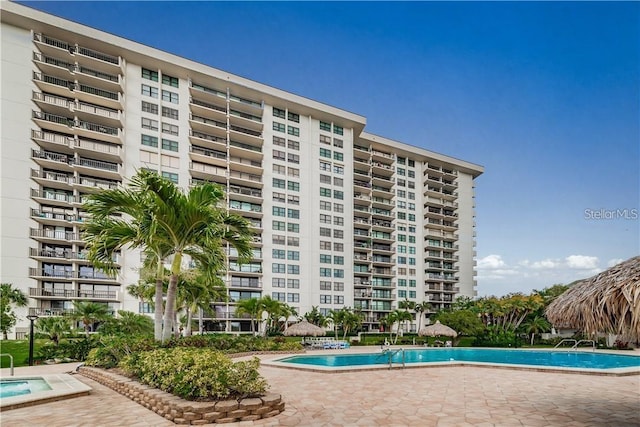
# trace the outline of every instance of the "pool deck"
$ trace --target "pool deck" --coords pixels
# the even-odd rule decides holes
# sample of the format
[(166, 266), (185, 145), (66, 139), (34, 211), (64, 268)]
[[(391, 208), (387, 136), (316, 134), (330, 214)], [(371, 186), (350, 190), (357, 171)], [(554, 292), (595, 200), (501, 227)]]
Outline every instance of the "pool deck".
[[(259, 369), (271, 386), (271, 390), (282, 394), (286, 404), (285, 412), (276, 417), (257, 421), (228, 424), (234, 426), (546, 426), (640, 426), (640, 376), (599, 376), (506, 369), (473, 366), (340, 372), (335, 374), (294, 370), (264, 365)], [(73, 376), (92, 388), (91, 395), (7, 411), (1, 414), (2, 427), (43, 426), (51, 427), (76, 426), (147, 426), (159, 427), (176, 425), (113, 391), (81, 375)], [(16, 376), (58, 374), (73, 370), (77, 364), (16, 368)], [(278, 355), (260, 357), (266, 361), (282, 357)], [(2, 369), (1, 376), (9, 376), (8, 369)], [(329, 354), (329, 350), (309, 353)], [(352, 350), (339, 350), (334, 353), (344, 353)]]

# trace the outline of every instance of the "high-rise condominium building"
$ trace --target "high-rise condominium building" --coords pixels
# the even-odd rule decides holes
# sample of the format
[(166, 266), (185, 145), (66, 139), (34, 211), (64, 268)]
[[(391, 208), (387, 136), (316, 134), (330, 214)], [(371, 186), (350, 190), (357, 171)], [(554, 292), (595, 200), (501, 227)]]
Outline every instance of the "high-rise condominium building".
[(17, 335), (26, 331), (26, 315), (51, 316), (70, 312), (75, 301), (103, 302), (111, 310), (149, 312), (149, 306), (128, 293), (126, 287), (137, 282), (141, 258), (140, 250), (124, 250), (116, 259), (120, 272), (113, 277), (93, 267), (86, 259), (81, 225), (86, 217), (81, 206), (87, 193), (118, 187), (139, 169), (153, 170), (184, 188), (206, 181), (216, 182), (225, 189), (229, 210), (249, 219), (254, 235), (254, 260), (239, 266), (231, 249), (225, 279), (229, 299), (205, 315), (208, 330), (246, 331), (250, 321), (235, 314), (235, 301), (267, 295), (289, 304), (302, 314), (316, 306), (323, 312), (344, 307), (358, 308), (365, 316), (364, 329), (378, 329), (380, 319), (405, 300), (431, 303), (425, 313), (448, 306), (458, 295), (475, 296), (474, 179), (484, 171), (477, 165), (366, 132), (364, 117), (13, 3), (2, 2), (1, 73), (1, 225), (0, 280), (20, 288), (29, 296), (29, 307), (18, 311)]

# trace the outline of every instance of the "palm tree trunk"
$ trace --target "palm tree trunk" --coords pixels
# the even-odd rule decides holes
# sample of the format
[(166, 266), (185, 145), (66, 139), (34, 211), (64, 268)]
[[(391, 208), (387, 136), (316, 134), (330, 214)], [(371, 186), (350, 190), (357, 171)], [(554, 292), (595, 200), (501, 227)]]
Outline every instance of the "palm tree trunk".
[(192, 310), (188, 306), (186, 307), (187, 313), (187, 324), (185, 330), (185, 335), (188, 336), (192, 336), (192, 325), (191, 327), (192, 319)]
[(160, 341), (162, 340), (163, 313), (163, 281), (161, 277), (156, 278), (155, 290), (155, 294), (154, 303), (155, 307), (154, 316), (154, 336), (155, 340)]
[(162, 338), (163, 343), (171, 338), (174, 325), (177, 291), (178, 275), (180, 271), (182, 255), (180, 252), (176, 252), (172, 263), (171, 274), (167, 293), (167, 297), (164, 315), (164, 320)]
[(203, 310), (200, 306), (199, 311), (199, 319), (198, 324), (199, 334), (202, 335), (203, 333)]

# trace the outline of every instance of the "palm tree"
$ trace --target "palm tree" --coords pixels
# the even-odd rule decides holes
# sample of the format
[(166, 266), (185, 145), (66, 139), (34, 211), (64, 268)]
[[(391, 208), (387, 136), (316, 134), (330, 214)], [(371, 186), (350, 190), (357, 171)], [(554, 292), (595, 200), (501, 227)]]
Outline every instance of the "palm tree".
[[(203, 275), (201, 270), (195, 268), (188, 271), (182, 274), (178, 289), (178, 298), (182, 303), (186, 312), (186, 322), (185, 336), (192, 336), (192, 323), (193, 315), (198, 309), (205, 310), (210, 310), (212, 302), (226, 300), (226, 290), (224, 283), (220, 277), (214, 277), (213, 283), (210, 283), (207, 276)], [(199, 316), (200, 326), (202, 323), (202, 316)]]
[(421, 303), (416, 303), (413, 309), (416, 313), (417, 320), (418, 322), (417, 331), (419, 332), (421, 328), (422, 321), (424, 317), (424, 312), (431, 310), (431, 305), (429, 302), (425, 301)]
[(59, 316), (54, 316), (50, 317), (42, 317), (36, 320), (35, 327), (37, 332), (46, 335), (50, 340), (54, 342), (55, 346), (58, 346), (60, 338), (66, 333), (70, 332), (70, 325), (67, 318)]
[(76, 301), (74, 304), (74, 311), (71, 317), (76, 321), (80, 321), (83, 323), (86, 335), (89, 336), (89, 333), (93, 324), (100, 321), (105, 320), (111, 316), (106, 305), (93, 302), (80, 302)]
[(3, 335), (3, 339), (8, 339), (8, 331), (15, 325), (17, 318), (11, 307), (12, 304), (18, 307), (23, 307), (27, 305), (28, 301), (27, 297), (21, 290), (14, 288), (12, 284), (6, 283), (2, 283), (0, 286), (0, 313), (1, 317), (0, 322), (0, 329)]
[(539, 316), (535, 316), (534, 318), (527, 322), (523, 324), (523, 326), (528, 334), (530, 334), (531, 338), (531, 342), (530, 343), (532, 347), (534, 345), (534, 341), (535, 335), (540, 333), (545, 332), (550, 330), (550, 323), (543, 317)]
[(362, 314), (354, 311), (349, 308), (342, 309), (345, 313), (342, 321), (343, 331), (343, 340), (345, 340), (348, 333), (352, 331), (357, 330), (362, 324), (363, 318)]
[[(225, 201), (223, 190), (216, 184), (206, 183), (193, 187), (185, 194), (172, 182), (152, 172), (141, 170), (132, 180), (128, 189), (106, 190), (90, 197), (84, 208), (93, 215), (85, 231), (90, 260), (99, 266), (114, 269), (112, 258), (114, 252), (125, 246), (143, 248), (155, 263), (156, 271), (160, 272), (162, 263), (171, 255), (170, 277), (163, 319), (161, 339), (165, 341), (171, 337), (175, 321), (178, 280), (182, 269), (183, 258), (187, 256), (201, 265), (207, 275), (212, 278), (224, 270), (226, 257), (222, 245), (231, 244), (238, 252), (238, 262), (242, 263), (251, 258), (251, 234), (248, 222), (240, 216), (228, 213), (222, 205)], [(120, 219), (109, 216), (117, 213), (130, 215), (131, 219)], [(156, 308), (160, 298), (157, 285)]]
[(317, 306), (312, 306), (311, 311), (305, 313), (302, 317), (310, 323), (320, 327), (325, 327), (329, 324), (329, 319), (321, 313)]
[(262, 318), (262, 313), (264, 312), (264, 308), (259, 298), (251, 298), (249, 299), (244, 299), (237, 301), (236, 306), (236, 315), (240, 316), (244, 314), (249, 314), (251, 321), (251, 330), (255, 335), (255, 323), (257, 320)]

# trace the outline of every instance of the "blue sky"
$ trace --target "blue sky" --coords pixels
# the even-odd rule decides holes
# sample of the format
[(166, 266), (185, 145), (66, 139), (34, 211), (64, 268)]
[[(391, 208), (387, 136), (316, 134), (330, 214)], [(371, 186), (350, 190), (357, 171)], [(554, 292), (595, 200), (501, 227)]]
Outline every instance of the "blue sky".
[(487, 170), (476, 182), (479, 295), (524, 292), (591, 276), (618, 261), (640, 254), (640, 77), (640, 3), (552, 2), (518, 3), (496, 2), (415, 2), (399, 3), (377, 2), (330, 3), (262, 2), (29, 2), (30, 6), (151, 46), (368, 117), (367, 131), (479, 164)]

